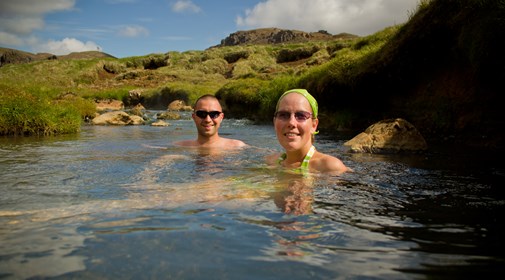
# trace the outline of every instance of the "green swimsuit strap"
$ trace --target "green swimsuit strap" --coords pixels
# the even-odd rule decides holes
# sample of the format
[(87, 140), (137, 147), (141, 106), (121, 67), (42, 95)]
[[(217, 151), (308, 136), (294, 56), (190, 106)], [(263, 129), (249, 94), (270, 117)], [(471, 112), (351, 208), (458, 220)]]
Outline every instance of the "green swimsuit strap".
[[(299, 169), (303, 171), (308, 171), (309, 169), (309, 162), (311, 158), (315, 152), (315, 147), (313, 146), (312, 145), (310, 149), (304, 158)], [(281, 165), (283, 160), (285, 160), (287, 156), (286, 153), (283, 153), (278, 159), (277, 161), (279, 165)]]
[(315, 152), (315, 147), (313, 146), (312, 145), (310, 149), (304, 158), (300, 167), (300, 169), (309, 171), (309, 162), (311, 158)]

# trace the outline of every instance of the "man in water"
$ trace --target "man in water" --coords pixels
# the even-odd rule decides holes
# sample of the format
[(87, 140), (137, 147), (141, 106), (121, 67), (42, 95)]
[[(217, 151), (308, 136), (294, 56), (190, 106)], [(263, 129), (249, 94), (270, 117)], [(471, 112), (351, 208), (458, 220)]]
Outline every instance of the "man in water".
[(238, 148), (248, 146), (244, 142), (239, 140), (220, 137), (218, 132), (221, 123), (224, 117), (224, 113), (222, 112), (222, 108), (218, 100), (214, 95), (207, 94), (198, 98), (194, 106), (194, 110), (192, 114), (192, 118), (197, 129), (198, 134), (196, 139), (179, 141), (174, 143), (175, 145), (199, 147), (218, 148)]

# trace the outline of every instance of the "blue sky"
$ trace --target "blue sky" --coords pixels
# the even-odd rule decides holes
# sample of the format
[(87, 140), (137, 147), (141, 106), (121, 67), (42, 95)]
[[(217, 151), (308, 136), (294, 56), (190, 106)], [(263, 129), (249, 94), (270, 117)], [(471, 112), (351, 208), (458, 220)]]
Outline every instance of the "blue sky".
[(345, 32), (363, 36), (370, 35), (388, 26), (404, 23), (415, 11), (420, 0), (0, 0), (0, 47), (12, 48), (34, 53), (45, 52), (59, 55), (88, 50), (99, 50), (117, 57), (137, 56), (172, 51), (204, 50), (219, 43), (230, 34), (240, 30), (247, 30), (266, 27), (273, 27), (311, 32), (325, 30), (333, 34)]

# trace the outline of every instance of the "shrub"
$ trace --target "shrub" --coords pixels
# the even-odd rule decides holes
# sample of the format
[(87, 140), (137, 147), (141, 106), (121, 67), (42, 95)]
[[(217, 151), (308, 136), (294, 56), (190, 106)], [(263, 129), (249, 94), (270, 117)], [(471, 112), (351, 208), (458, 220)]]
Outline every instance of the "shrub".
[(126, 67), (121, 63), (114, 61), (102, 61), (99, 63), (103, 65), (102, 68), (107, 72), (113, 74), (117, 74), (122, 73), (124, 72)]
[(168, 56), (162, 55), (152, 55), (154, 56), (150, 56), (144, 59), (143, 64), (144, 69), (148, 69), (153, 70), (158, 68), (163, 67), (168, 65), (167, 60), (168, 60)]
[(224, 59), (229, 63), (233, 63), (237, 62), (240, 59), (247, 59), (249, 56), (250, 55), (248, 51), (245, 50), (241, 50), (243, 51), (240, 51), (228, 53), (224, 55)]
[(228, 68), (228, 64), (225, 60), (220, 58), (215, 58), (217, 59), (210, 59), (198, 64), (198, 65), (197, 69), (207, 74), (217, 73), (223, 75), (225, 74)]
[(315, 47), (303, 48), (298, 48), (293, 50), (287, 49), (282, 49), (278, 52), (277, 59), (277, 63), (280, 63), (296, 61), (307, 58), (311, 57), (312, 55), (313, 54), (319, 50), (318, 48), (314, 46)]
[(168, 65), (169, 64), (168, 59), (169, 61), (169, 55), (168, 53), (166, 54), (157, 54), (151, 55), (144, 57), (133, 57), (126, 59), (125, 65), (129, 68), (139, 68), (141, 67), (145, 69), (154, 70)]

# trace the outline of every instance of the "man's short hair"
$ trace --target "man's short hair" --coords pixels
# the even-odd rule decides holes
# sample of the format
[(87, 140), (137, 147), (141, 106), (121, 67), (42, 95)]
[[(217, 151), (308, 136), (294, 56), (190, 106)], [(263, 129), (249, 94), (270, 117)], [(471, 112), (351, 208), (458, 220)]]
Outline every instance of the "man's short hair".
[(212, 99), (216, 100), (220, 103), (218, 98), (215, 96), (211, 94), (205, 94), (201, 96), (200, 96), (195, 102), (193, 106), (194, 109), (200, 100), (208, 99)]

